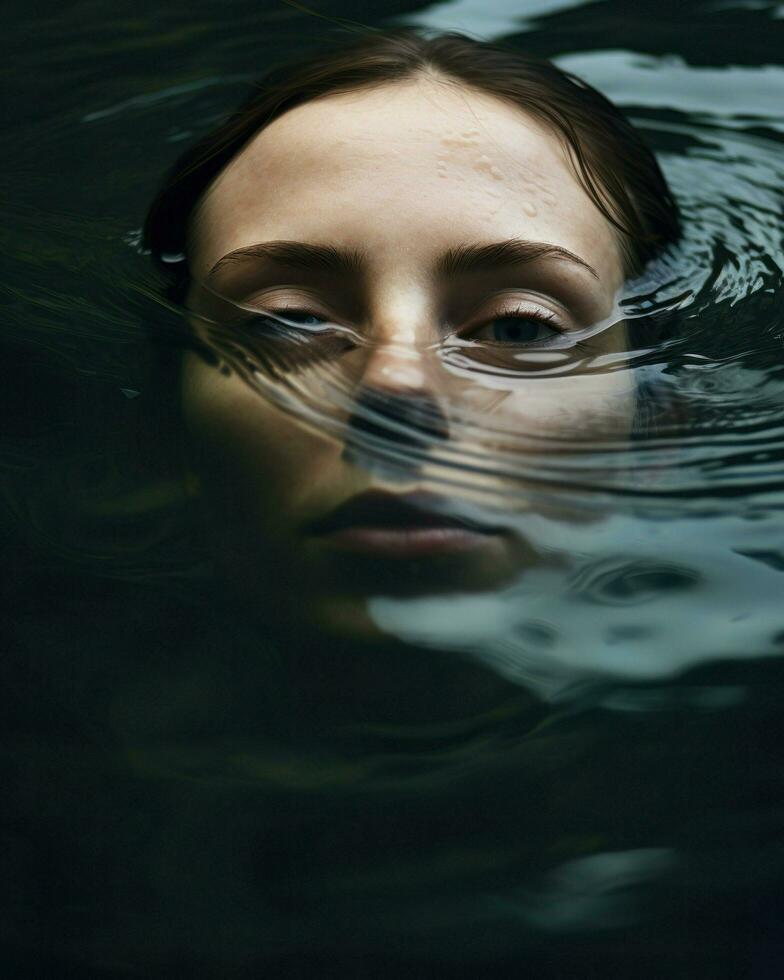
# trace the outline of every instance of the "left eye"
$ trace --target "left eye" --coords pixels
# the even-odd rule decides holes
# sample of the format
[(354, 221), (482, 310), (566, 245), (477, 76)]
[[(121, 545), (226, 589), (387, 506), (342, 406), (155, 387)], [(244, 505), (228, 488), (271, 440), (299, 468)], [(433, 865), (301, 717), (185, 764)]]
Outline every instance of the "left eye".
[(491, 340), (498, 343), (521, 344), (527, 344), (545, 341), (558, 334), (557, 330), (550, 326), (545, 318), (532, 315), (515, 314), (497, 317), (487, 323), (478, 331), (473, 334), (471, 339), (478, 340)]

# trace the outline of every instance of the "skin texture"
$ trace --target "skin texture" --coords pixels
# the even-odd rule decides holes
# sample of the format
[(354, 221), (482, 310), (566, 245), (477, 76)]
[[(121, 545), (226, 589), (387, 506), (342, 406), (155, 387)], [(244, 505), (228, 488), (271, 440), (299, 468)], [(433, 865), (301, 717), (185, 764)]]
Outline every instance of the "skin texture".
[[(262, 131), (219, 175), (202, 200), (192, 223), (189, 257), (194, 280), (189, 299), (190, 307), (220, 321), (227, 308), (303, 309), (353, 329), (369, 342), (336, 358), (346, 391), (427, 399), (447, 422), (449, 455), (477, 446), (459, 425), (449, 426), (455, 403), (470, 421), (491, 426), (494, 433), (483, 450), (571, 436), (595, 425), (624, 437), (633, 412), (633, 396), (624, 372), (521, 379), (513, 383), (484, 378), (479, 383), (446, 368), (433, 353), (433, 346), (451, 337), (485, 339), (493, 319), (518, 308), (544, 310), (565, 331), (584, 330), (610, 316), (624, 273), (615, 232), (578, 183), (559, 139), (521, 110), (439, 78), (421, 78), (321, 99), (289, 111)], [(325, 435), (274, 406), (234, 371), (224, 374), (196, 354), (185, 355), (180, 396), (188, 441), (188, 464), (200, 483), (224, 572), (239, 595), (345, 636), (369, 637), (376, 629), (366, 614), (367, 597), (380, 593), (403, 595), (494, 588), (537, 559), (523, 540), (509, 535), (490, 536), (478, 549), (414, 561), (381, 559), (339, 551), (307, 534), (307, 526), (363, 490), (435, 490), (441, 447), (396, 483), (349, 453), (340, 437)], [(509, 240), (544, 243), (568, 250), (595, 270), (558, 256), (452, 275), (439, 273), (438, 260), (450, 249)], [(360, 253), (363, 267), (351, 276), (307, 271), (249, 254), (215, 264), (237, 250), (274, 241), (327, 245)], [(593, 354), (621, 357), (626, 339), (622, 326), (593, 337)], [(319, 367), (305, 364), (296, 380), (318, 403)], [(211, 344), (209, 330), (197, 320), (194, 327)]]

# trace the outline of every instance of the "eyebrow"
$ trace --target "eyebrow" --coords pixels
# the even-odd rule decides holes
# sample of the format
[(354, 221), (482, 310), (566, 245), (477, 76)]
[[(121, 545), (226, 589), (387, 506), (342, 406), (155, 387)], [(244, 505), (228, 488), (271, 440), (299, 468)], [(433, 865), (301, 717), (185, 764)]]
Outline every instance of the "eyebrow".
[(359, 249), (341, 249), (328, 245), (318, 245), (289, 241), (272, 241), (252, 245), (232, 251), (217, 261), (208, 272), (208, 279), (226, 266), (237, 263), (249, 258), (263, 259), (307, 271), (319, 272), (347, 276), (355, 276), (361, 274), (365, 265), (365, 256)]
[(453, 276), (464, 273), (489, 271), (508, 266), (532, 262), (542, 258), (553, 258), (570, 262), (586, 270), (596, 279), (601, 279), (596, 270), (584, 260), (565, 248), (547, 243), (512, 239), (485, 245), (464, 245), (448, 250), (440, 259), (437, 265), (437, 272), (444, 276)]
[[(472, 272), (484, 272), (535, 261), (542, 258), (551, 258), (566, 261), (587, 271), (599, 281), (599, 273), (584, 260), (565, 248), (548, 243), (511, 239), (488, 244), (466, 244), (447, 250), (438, 260), (435, 271), (439, 276), (450, 277)], [(359, 249), (342, 249), (329, 245), (319, 245), (290, 241), (272, 241), (252, 245), (232, 251), (217, 261), (208, 272), (208, 279), (227, 266), (251, 258), (263, 259), (303, 270), (346, 276), (358, 276), (363, 272), (366, 262), (365, 254)]]

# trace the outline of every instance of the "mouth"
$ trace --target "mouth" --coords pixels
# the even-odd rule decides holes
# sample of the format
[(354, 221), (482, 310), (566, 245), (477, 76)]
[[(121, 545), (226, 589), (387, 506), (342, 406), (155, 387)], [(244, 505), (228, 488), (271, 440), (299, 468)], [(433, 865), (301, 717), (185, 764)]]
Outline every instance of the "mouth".
[(426, 494), (401, 495), (385, 492), (371, 491), (352, 498), (325, 517), (309, 525), (308, 533), (334, 549), (387, 558), (407, 559), (455, 554), (480, 548), (500, 533), (500, 529), (481, 526), (439, 511), (440, 498)]

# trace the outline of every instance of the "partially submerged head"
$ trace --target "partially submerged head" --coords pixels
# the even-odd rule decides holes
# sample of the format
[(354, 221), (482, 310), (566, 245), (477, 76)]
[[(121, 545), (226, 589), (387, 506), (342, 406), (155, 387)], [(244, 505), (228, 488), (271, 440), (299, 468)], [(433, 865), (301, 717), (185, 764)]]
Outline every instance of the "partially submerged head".
[[(625, 372), (589, 373), (499, 384), (497, 367), (476, 384), (467, 361), (529, 356), (531, 350), (567, 351), (576, 337), (591, 336), (593, 354), (613, 356), (626, 348), (624, 325), (596, 330), (610, 316), (619, 286), (678, 234), (678, 211), (651, 152), (611, 102), (554, 66), (451, 34), (429, 40), (403, 32), (370, 35), (349, 46), (271, 75), (240, 112), (181, 158), (149, 212), (145, 239), (176, 295), (208, 320), (221, 318), (223, 308), (286, 315), (294, 327), (317, 327), (308, 341), (316, 354), (298, 366), (305, 375), (317, 365), (337, 364), (357, 400), (420, 430), (426, 443), (460, 451), (461, 437), (451, 425), (451, 403), (492, 407), (494, 425), (508, 433), (563, 436), (575, 424), (612, 415), (623, 432), (633, 411), (634, 393)], [(346, 450), (346, 440), (309, 429), (261, 397), (238, 372), (223, 374), (192, 352), (182, 362), (182, 405), (195, 468), (219, 518), (224, 564), (246, 583), (253, 578), (260, 551), (276, 566), (278, 582), (322, 600), (322, 619), (357, 624), (367, 590), (396, 589), (416, 564), (422, 588), (487, 588), (504, 580), (532, 556), (514, 537), (488, 534), (474, 540), (345, 536), (324, 530), (333, 515), (367, 492), (399, 494)], [(406, 491), (432, 491), (422, 464), (408, 479)], [(431, 356), (447, 340), (459, 349), (460, 359)], [(347, 409), (346, 432), (359, 428), (360, 413)]]

